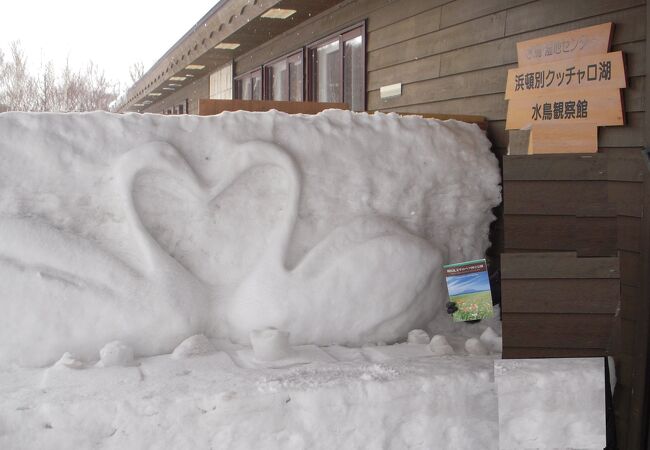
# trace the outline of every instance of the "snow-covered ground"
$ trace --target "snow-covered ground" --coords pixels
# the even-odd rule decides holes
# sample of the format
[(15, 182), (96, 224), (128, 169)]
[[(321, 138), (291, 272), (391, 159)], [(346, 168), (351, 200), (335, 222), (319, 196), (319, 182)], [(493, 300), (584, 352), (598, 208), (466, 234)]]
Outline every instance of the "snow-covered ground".
[(492, 361), (499, 356), (468, 356), (463, 349), (463, 338), (452, 340), (457, 355), (435, 356), (426, 344), (401, 344), (358, 348), (302, 346), (295, 348), (287, 358), (270, 363), (256, 360), (250, 348), (213, 340), (213, 348), (199, 346), (204, 353), (189, 355), (187, 345), (184, 352), (137, 359), (127, 366), (97, 367), (94, 362), (77, 365), (68, 359), (46, 369), (6, 369), (0, 372), (0, 447), (4, 449), (341, 449), (496, 449), (498, 444), (498, 413)]

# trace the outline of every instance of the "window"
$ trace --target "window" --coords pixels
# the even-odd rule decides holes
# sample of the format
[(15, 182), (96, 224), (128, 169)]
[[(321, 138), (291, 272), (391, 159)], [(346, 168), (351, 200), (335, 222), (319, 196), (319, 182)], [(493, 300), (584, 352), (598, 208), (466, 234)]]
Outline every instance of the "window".
[(210, 75), (210, 99), (233, 99), (232, 84), (232, 63), (228, 63), (218, 69)]
[(258, 69), (245, 74), (235, 79), (235, 96), (237, 99), (248, 100), (262, 100), (262, 69)]
[(303, 101), (303, 55), (302, 50), (298, 52), (265, 65), (264, 70), (264, 75), (266, 86), (264, 97), (269, 100), (284, 101)]
[(365, 107), (365, 56), (364, 25), (352, 29), (327, 38), (308, 47), (308, 79), (309, 83), (308, 96), (309, 100), (321, 102), (346, 102), (353, 111), (363, 111)]
[(169, 107), (163, 110), (164, 115), (165, 114), (170, 115), (189, 114), (188, 109), (189, 101), (190, 100), (186, 99), (182, 103)]

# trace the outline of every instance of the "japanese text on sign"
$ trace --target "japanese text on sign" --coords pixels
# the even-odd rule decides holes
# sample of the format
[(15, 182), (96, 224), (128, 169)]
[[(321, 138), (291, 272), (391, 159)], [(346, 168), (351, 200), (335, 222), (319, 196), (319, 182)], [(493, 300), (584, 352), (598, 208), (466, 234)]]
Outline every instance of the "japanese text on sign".
[(572, 85), (570, 84), (579, 85), (585, 81), (596, 81), (611, 80), (612, 72), (612, 65), (611, 60), (607, 60), (594, 64), (589, 64), (584, 67), (571, 66), (562, 72), (557, 72), (549, 69), (540, 71), (517, 74), (515, 77), (515, 91), (531, 90)]
[(547, 102), (542, 104), (536, 103), (532, 108), (532, 114), (531, 119), (536, 121), (541, 120), (563, 120), (588, 118), (588, 100), (578, 100), (576, 101), (569, 101)]
[(585, 36), (579, 36), (581, 37), (553, 41), (532, 47), (527, 50), (527, 58), (530, 59), (542, 58), (544, 56), (558, 55), (564, 53), (571, 53), (577, 50), (582, 50), (588, 42), (588, 38)]

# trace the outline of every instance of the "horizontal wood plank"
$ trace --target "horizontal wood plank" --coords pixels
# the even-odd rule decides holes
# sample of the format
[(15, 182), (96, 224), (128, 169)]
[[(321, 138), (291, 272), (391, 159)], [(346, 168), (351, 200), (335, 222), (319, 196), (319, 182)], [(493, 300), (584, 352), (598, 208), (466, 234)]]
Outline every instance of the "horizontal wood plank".
[(644, 130), (644, 121), (645, 113), (641, 112), (629, 112), (625, 114), (625, 126), (599, 127), (599, 147), (642, 147), (645, 145)]
[(620, 297), (620, 283), (618, 279), (504, 279), (501, 286), (502, 290), (502, 299), (501, 308), (503, 313), (559, 313), (614, 314), (619, 303)]
[[(608, 200), (609, 202), (617, 205), (620, 211), (630, 211), (634, 209), (638, 209), (638, 215), (634, 215), (637, 217), (641, 217), (644, 194), (642, 183), (634, 182), (628, 182), (610, 181), (608, 184)], [(631, 214), (621, 214), (624, 215), (633, 215)]]
[(588, 349), (599, 349), (605, 351), (609, 342), (612, 328), (613, 316), (597, 314), (536, 314), (502, 313), (503, 343), (505, 347), (534, 347)]
[(458, 0), (448, 3), (442, 6), (442, 14), (441, 27), (445, 28), (483, 16), (494, 13), (526, 3), (530, 3), (531, 0)]
[(634, 7), (645, 4), (643, 0), (576, 0), (568, 3), (564, 0), (540, 0), (535, 3), (523, 5), (509, 10), (506, 31), (507, 35), (522, 33), (530, 30), (543, 28), (562, 23), (566, 23), (586, 17), (594, 16)]
[(641, 229), (642, 223), (640, 218), (622, 216), (618, 216), (617, 221), (617, 238), (616, 240), (618, 249), (634, 252), (640, 252)]
[(616, 240), (617, 230), (617, 220), (615, 216), (609, 217), (600, 217), (580, 216), (576, 218), (575, 239), (575, 247), (578, 257), (592, 257), (613, 256), (617, 256), (617, 244)]
[(610, 21), (616, 24), (613, 42), (618, 45), (613, 46), (612, 50), (621, 50), (626, 51), (628, 76), (636, 76), (645, 74), (645, 44), (639, 41), (645, 37), (645, 24), (643, 16), (645, 12), (645, 5), (640, 7), (587, 18), (525, 33), (480, 43), (443, 53), (441, 58), (441, 76), (471, 71), (491, 67), (508, 65), (517, 63), (516, 43), (522, 40), (537, 38), (553, 33), (561, 32)]
[(640, 304), (643, 300), (640, 289), (639, 287), (626, 285), (621, 285), (621, 293), (620, 316), (623, 319), (633, 321), (638, 319), (641, 309)]
[[(427, 11), (442, 5), (448, 2), (448, 0), (410, 0), (406, 2), (390, 0), (384, 0), (381, 8), (375, 10), (368, 15), (367, 24), (367, 30), (371, 32), (384, 27), (389, 27), (394, 23), (400, 21)], [(356, 9), (356, 5), (349, 5), (353, 8)]]
[[(381, 108), (382, 111), (406, 112), (419, 114), (428, 113), (463, 114), (480, 115), (485, 117), (492, 122), (497, 119), (503, 121), (505, 118), (507, 103), (503, 98), (502, 94), (499, 93), (467, 98), (453, 99), (449, 100), (412, 105), (401, 107)], [(497, 147), (498, 143), (492, 140)]]
[(377, 110), (421, 103), (427, 103), (458, 98), (468, 98), (502, 92), (505, 82), (506, 72), (500, 68), (496, 68), (464, 74), (432, 79), (402, 86), (402, 95), (381, 100), (379, 90), (368, 92), (367, 104), (369, 110)]
[(547, 252), (545, 253), (505, 253), (501, 255), (501, 268), (502, 280), (509, 279), (547, 279), (551, 278), (562, 279), (584, 278), (591, 279), (605, 278), (616, 279), (620, 276), (618, 257), (606, 257), (578, 258), (574, 252), (553, 253)]
[(393, 67), (368, 72), (368, 79), (367, 90), (371, 91), (380, 89), (380, 87), (396, 83), (406, 84), (410, 83), (438, 78), (440, 69), (440, 54), (429, 57), (403, 63), (398, 70)]
[(371, 51), (386, 47), (393, 44), (412, 39), (419, 36), (437, 31), (440, 27), (441, 8), (436, 8), (419, 13), (404, 20), (393, 22), (390, 26), (374, 31), (370, 31), (367, 35), (367, 51)]
[(504, 185), (504, 214), (569, 215), (576, 215), (578, 209), (587, 205), (596, 205), (608, 203), (608, 181), (556, 181), (552, 182), (540, 181), (506, 181)]
[(517, 155), (507, 156), (503, 162), (503, 178), (507, 181), (524, 181), (528, 180), (551, 181), (595, 181), (602, 180), (640, 182), (643, 180), (644, 170), (641, 152), (635, 149), (630, 149), (631, 151), (623, 153), (601, 153), (590, 155), (564, 154), (546, 155)]
[(520, 251), (525, 250), (566, 251), (576, 251), (576, 216), (510, 215), (504, 215), (504, 248), (508, 250), (516, 249)]
[(506, 17), (506, 12), (505, 11), (453, 26), (406, 41), (368, 53), (367, 60), (367, 69), (370, 71), (433, 55), (447, 51), (472, 45), (498, 38), (503, 37)]
[(621, 283), (628, 286), (636, 287), (640, 287), (642, 278), (641, 257), (639, 253), (627, 251), (620, 251), (620, 275)]

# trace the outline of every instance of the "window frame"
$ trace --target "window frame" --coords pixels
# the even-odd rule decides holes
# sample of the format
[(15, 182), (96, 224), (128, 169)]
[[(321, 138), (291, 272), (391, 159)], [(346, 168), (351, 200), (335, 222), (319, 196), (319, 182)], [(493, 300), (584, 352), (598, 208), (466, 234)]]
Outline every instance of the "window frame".
[[(363, 76), (361, 82), (361, 87), (363, 94), (362, 111), (365, 111), (367, 106), (367, 98), (366, 87), (367, 83), (366, 60), (367, 51), (366, 46), (366, 23), (363, 21), (332, 34), (305, 46), (306, 71), (305, 76), (305, 90), (306, 92), (305, 101), (318, 101), (315, 89), (316, 64), (315, 60), (316, 50), (321, 46), (339, 41), (339, 70), (340, 92), (337, 102), (344, 103), (345, 87), (345, 69), (344, 65), (345, 51), (345, 42), (360, 36), (362, 41), (362, 49), (363, 57), (361, 62), (362, 66)], [(351, 110), (353, 105), (348, 105)]]
[(253, 99), (253, 84), (251, 83), (251, 100), (261, 100), (265, 98), (264, 66), (260, 66), (256, 68), (238, 76), (233, 78), (234, 98), (239, 100), (243, 100), (243, 96), (241, 94), (240, 82), (248, 78), (252, 79), (255, 75), (259, 73), (261, 84), (261, 92), (260, 99)]
[[(305, 48), (301, 47), (278, 58), (272, 60), (266, 63), (262, 66), (263, 94), (263, 100), (273, 100), (270, 96), (272, 91), (271, 87), (272, 81), (270, 75), (270, 70), (272, 66), (280, 62), (284, 61), (287, 72), (287, 80), (284, 87), (289, 96), (288, 101), (295, 101), (304, 102), (306, 97), (305, 92), (306, 81), (305, 58)], [(301, 82), (302, 80), (301, 99), (299, 100), (294, 100), (290, 98), (291, 90), (291, 81), (289, 65), (292, 60), (300, 60), (302, 65)]]

